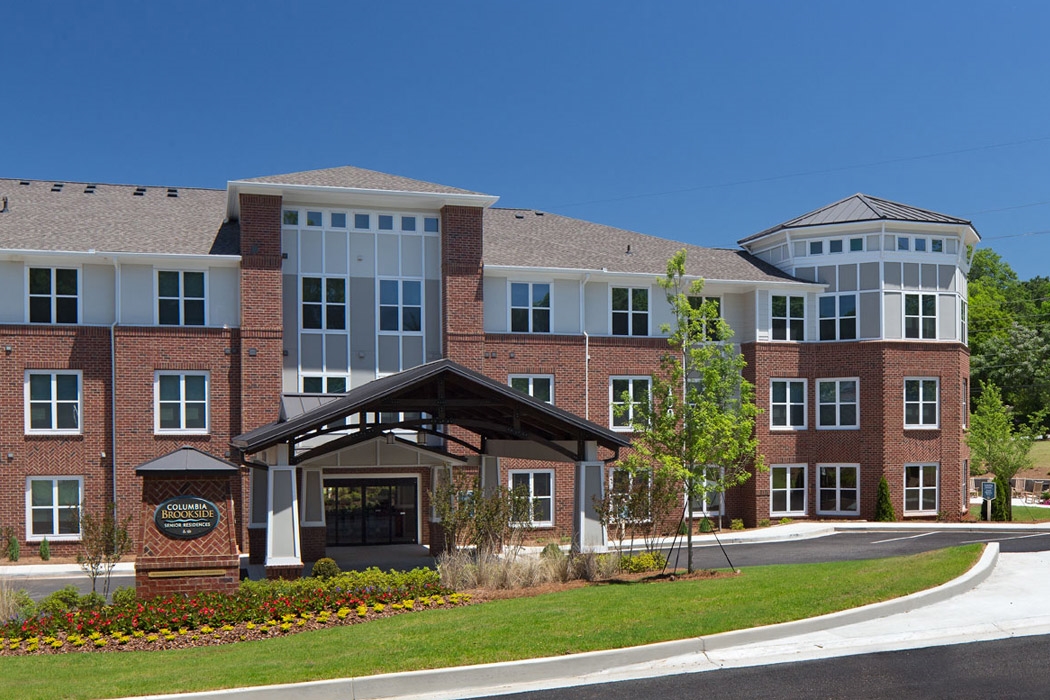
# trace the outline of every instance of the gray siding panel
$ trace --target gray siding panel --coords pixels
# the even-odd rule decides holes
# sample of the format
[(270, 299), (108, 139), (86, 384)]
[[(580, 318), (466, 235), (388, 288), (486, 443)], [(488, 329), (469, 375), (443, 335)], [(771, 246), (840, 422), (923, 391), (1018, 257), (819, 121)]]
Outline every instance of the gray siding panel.
[(485, 276), (483, 280), (483, 321), (485, 332), (502, 333), (508, 332), (508, 314), (507, 279), (503, 277), (493, 277)]
[(441, 273), (440, 246), (440, 240), (436, 237), (424, 237), (424, 244), (425, 266), (425, 277), (428, 279), (440, 280)]
[(826, 291), (833, 292), (837, 291), (836, 270), (836, 266), (821, 266), (817, 268), (817, 281), (828, 286)]
[(661, 326), (665, 325), (669, 326), (673, 324), (673, 314), (670, 305), (667, 300), (665, 291), (656, 284), (650, 286), (649, 291), (650, 325), (650, 334), (653, 336), (665, 335), (661, 330)]
[(885, 313), (885, 339), (900, 339), (902, 336), (902, 297), (900, 293), (893, 293), (887, 292), (884, 296), (884, 302), (883, 306)]
[(420, 336), (404, 336), (402, 340), (402, 369), (408, 369), (423, 364), (423, 338)]
[(352, 233), (350, 237), (350, 275), (361, 277), (370, 277), (374, 274), (375, 268), (374, 264), (375, 248), (374, 235), (370, 234)]
[(375, 308), (375, 282), (373, 278), (351, 277), (350, 282), (350, 295), (349, 314), (351, 369), (366, 368), (370, 371), (370, 379), (375, 379), (375, 341), (376, 331)]
[[(217, 327), (225, 326), (234, 327), (240, 327), (240, 268), (211, 268), (208, 273), (208, 324)], [(295, 290), (295, 276), (288, 275), (283, 278), (285, 282), (290, 278), (293, 294)], [(293, 306), (293, 324), (296, 318)]]
[(300, 235), (300, 268), (301, 272), (311, 274), (321, 274), (323, 271), (323, 242), (322, 233), (318, 231), (302, 231)]
[(281, 239), (282, 241), (282, 253), (288, 256), (282, 260), (282, 271), (289, 274), (297, 273), (299, 260), (298, 253), (298, 231), (283, 231)]
[(377, 248), (376, 255), (377, 267), (376, 267), (378, 275), (385, 276), (398, 276), (400, 273), (400, 257), (398, 239), (399, 237), (395, 235), (378, 235), (376, 244)]
[(911, 290), (920, 289), (919, 264), (918, 263), (903, 263), (903, 288)]
[(884, 273), (885, 287), (888, 289), (899, 289), (901, 286), (901, 264), (896, 262), (888, 262), (884, 264)]
[(579, 322), (580, 310), (580, 285), (578, 281), (572, 280), (555, 280), (552, 289), (552, 313), (551, 328), (554, 333), (576, 334), (580, 332)]
[(957, 323), (958, 313), (956, 301), (956, 296), (950, 295), (939, 295), (938, 324), (938, 338), (944, 340), (957, 340)]
[(84, 265), (81, 270), (83, 276), (81, 301), (82, 305), (81, 318), (84, 324), (111, 324), (114, 320), (115, 307), (114, 288), (114, 267), (107, 265)]
[(380, 373), (391, 373), (398, 372), (401, 368), (399, 367), (400, 357), (400, 337), (395, 335), (391, 336), (383, 335), (378, 337), (378, 356), (379, 364), (378, 369)]
[(795, 276), (801, 279), (812, 282), (816, 280), (816, 271), (814, 267), (797, 267), (795, 270)]
[(348, 371), (347, 344), (348, 340), (346, 335), (338, 334), (325, 334), (325, 345), (326, 353), (325, 358), (326, 370), (330, 372), (343, 373)]
[(427, 279), (424, 284), (425, 288), (425, 333), (426, 361), (440, 359), (442, 350), (441, 325), (441, 293), (439, 280)]
[(858, 279), (856, 264), (849, 264), (845, 265), (840, 265), (838, 269), (839, 285), (839, 291), (856, 291)]
[(585, 285), (585, 329), (589, 334), (598, 335), (609, 335), (609, 316), (610, 312), (609, 285), (601, 282), (590, 282)]
[(301, 359), (301, 366), (304, 371), (311, 371), (318, 372), (323, 371), (323, 336), (319, 334), (302, 334), (300, 338), (301, 350), (302, 354)]
[(933, 290), (938, 288), (938, 275), (937, 266), (932, 264), (923, 264), (921, 267), (921, 288), (929, 290)]
[(769, 340), (771, 336), (770, 327), (770, 300), (768, 290), (759, 290), (757, 293), (757, 317), (756, 340)]
[(879, 263), (876, 262), (860, 263), (860, 290), (875, 290), (880, 289)]
[(723, 294), (722, 299), (722, 314), (724, 319), (734, 331), (733, 342), (740, 343), (751, 342), (755, 340), (755, 304), (753, 294), (746, 293), (742, 294)]
[(152, 325), (154, 321), (154, 298), (153, 267), (144, 265), (121, 265), (121, 323), (125, 325)]
[(876, 339), (880, 337), (881, 331), (880, 315), (881, 311), (881, 293), (877, 292), (860, 293), (859, 308), (860, 327), (859, 332), (861, 339)]
[(956, 267), (951, 265), (939, 265), (938, 289), (945, 291), (956, 291), (955, 286)]
[(325, 237), (325, 273), (332, 275), (348, 275), (348, 237), (346, 233), (334, 232), (326, 232)]
[(26, 322), (26, 280), (25, 265), (20, 262), (0, 262), (0, 323), (20, 324)]
[(283, 390), (287, 392), (294, 392), (299, 390), (298, 385), (298, 314), (297, 275), (282, 275), (282, 292), (283, 336), (284, 348), (289, 354), (283, 358)]
[(402, 275), (406, 276), (423, 277), (423, 242), (421, 236), (401, 236), (401, 255)]

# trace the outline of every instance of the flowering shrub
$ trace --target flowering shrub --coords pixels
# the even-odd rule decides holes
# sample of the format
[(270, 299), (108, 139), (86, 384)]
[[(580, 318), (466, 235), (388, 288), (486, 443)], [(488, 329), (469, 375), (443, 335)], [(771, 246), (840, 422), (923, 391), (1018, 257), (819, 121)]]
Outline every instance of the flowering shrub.
[(155, 633), (166, 639), (173, 639), (172, 629), (185, 636), (189, 630), (199, 630), (205, 634), (240, 623), (249, 623), (248, 629), (261, 625), (286, 631), (292, 626), (292, 621), (323, 615), (326, 621), (334, 611), (341, 620), (353, 611), (363, 618), (370, 607), (378, 612), (403, 600), (411, 610), (411, 599), (451, 593), (440, 585), (437, 572), (426, 569), (386, 573), (372, 567), (364, 572), (346, 572), (323, 581), (316, 579), (302, 579), (287, 581), (244, 581), (234, 594), (207, 592), (191, 596), (165, 596), (146, 601), (139, 600), (91, 609), (75, 609), (58, 612), (45, 611), (23, 619), (16, 618), (0, 625), (0, 637), (9, 640), (48, 637), (61, 633), (74, 645), (85, 636), (96, 646), (105, 646), (104, 637), (123, 638), (137, 633)]

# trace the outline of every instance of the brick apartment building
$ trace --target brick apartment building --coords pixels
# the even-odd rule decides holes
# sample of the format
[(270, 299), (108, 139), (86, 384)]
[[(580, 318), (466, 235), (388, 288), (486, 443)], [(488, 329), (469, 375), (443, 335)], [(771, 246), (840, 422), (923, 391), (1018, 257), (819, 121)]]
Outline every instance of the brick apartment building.
[[(586, 500), (614, 483), (608, 460), (630, 435), (611, 409), (626, 388), (640, 397), (668, 344), (659, 329), (671, 316), (657, 281), (675, 250), (688, 248), (688, 275), (704, 278), (748, 363), (746, 375), (756, 386), (758, 444), (770, 469), (720, 498), (688, 505), (698, 514), (742, 518), (749, 526), (766, 517), (870, 519), (880, 478), (886, 476), (899, 517), (956, 519), (966, 511), (968, 357), (966, 303), (967, 249), (980, 239), (968, 221), (859, 194), (743, 239), (739, 249), (706, 249), (538, 211), (495, 208), (493, 196), (352, 167), (231, 181), (226, 191), (0, 179), (0, 462), (0, 522), (31, 547), (47, 536), (55, 552), (71, 551), (79, 537), (77, 508), (116, 502), (120, 516), (135, 513), (142, 489), (134, 467), (187, 444), (243, 466), (234, 489), (239, 544), (258, 563), (291, 568), (322, 556), (326, 546), (437, 541), (427, 492), (458, 468), (478, 470), (484, 483), (529, 487), (538, 530), (600, 544)], [(447, 418), (452, 430), (437, 430), (438, 416), (423, 400), (393, 402), (391, 391), (434, 392), (433, 405), (466, 411), (467, 398), (446, 399), (446, 388), (506, 414), (509, 427), (496, 429), (482, 414)], [(543, 446), (526, 449), (508, 439), (530, 434)]]

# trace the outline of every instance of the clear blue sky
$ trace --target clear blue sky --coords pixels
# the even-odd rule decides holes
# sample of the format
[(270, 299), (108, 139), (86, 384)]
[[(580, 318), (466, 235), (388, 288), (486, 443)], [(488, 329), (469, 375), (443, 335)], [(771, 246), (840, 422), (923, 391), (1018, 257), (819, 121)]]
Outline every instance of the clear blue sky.
[(536, 208), (707, 246), (734, 247), (736, 239), (859, 191), (971, 219), (986, 241), (1025, 278), (1050, 272), (1050, 3), (1028, 2), (438, 2), (96, 2), (8, 2), (2, 20), (1, 177), (221, 188), (231, 179), (351, 164), (502, 196), (499, 206)]

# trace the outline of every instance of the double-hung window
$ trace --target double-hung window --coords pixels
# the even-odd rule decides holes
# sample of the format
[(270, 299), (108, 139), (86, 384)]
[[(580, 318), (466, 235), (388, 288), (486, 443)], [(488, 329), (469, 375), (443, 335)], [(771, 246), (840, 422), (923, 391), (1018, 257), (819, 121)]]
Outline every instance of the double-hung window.
[(81, 371), (46, 371), (30, 370), (25, 372), (25, 427), (26, 433), (79, 434), (82, 428), (80, 419), (82, 406)]
[(612, 498), (613, 518), (620, 522), (644, 522), (652, 519), (651, 499), (652, 475), (650, 469), (643, 469), (636, 471), (620, 468), (611, 470), (610, 477), (610, 494)]
[(937, 429), (939, 425), (939, 378), (904, 378), (904, 427), (915, 429)]
[(857, 515), (859, 511), (859, 465), (818, 465), (818, 479), (817, 514), (844, 515)]
[(937, 339), (937, 296), (933, 294), (904, 294), (904, 332), (905, 338), (926, 339)]
[(694, 310), (698, 310), (702, 308), (703, 304), (708, 304), (707, 308), (711, 313), (711, 318), (705, 314), (703, 321), (703, 335), (704, 339), (712, 341), (719, 341), (724, 339), (721, 336), (721, 330), (717, 319), (721, 318), (721, 297), (711, 297), (689, 296), (688, 301), (690, 305)]
[(649, 336), (649, 288), (613, 287), (611, 291), (612, 295), (612, 335)]
[(346, 330), (347, 307), (346, 278), (338, 277), (315, 277), (305, 276), (301, 278), (302, 290), (301, 306), (302, 326), (304, 330), (324, 329), (329, 330)]
[(380, 279), (379, 284), (379, 330), (383, 332), (400, 332), (417, 333), (422, 331), (422, 284), (421, 280), (393, 279)]
[(549, 375), (511, 375), (509, 378), (509, 383), (511, 387), (523, 392), (536, 399), (548, 403), (553, 403), (553, 377)]
[(209, 433), (208, 389), (209, 376), (207, 372), (158, 371), (155, 376), (155, 432), (160, 433)]
[(510, 326), (512, 332), (532, 333), (550, 333), (551, 285), (547, 283), (525, 283), (513, 282), (510, 286), (511, 293), (510, 316)]
[(846, 294), (823, 296), (819, 297), (819, 334), (820, 340), (855, 340), (857, 336), (857, 294)]
[(205, 285), (205, 273), (190, 271), (172, 271), (158, 270), (157, 275), (157, 318), (160, 325), (202, 326), (206, 324)]
[(859, 379), (855, 378), (847, 379), (817, 379), (818, 421), (818, 428), (827, 429), (854, 429), (859, 427), (859, 414), (858, 389)]
[(938, 512), (938, 494), (939, 464), (912, 464), (905, 465), (904, 494), (904, 514), (933, 514)]
[(80, 519), (79, 510), (82, 498), (82, 477), (33, 477), (26, 478), (27, 541), (40, 541), (47, 537), (50, 541), (79, 539), (80, 535)]
[(649, 403), (649, 398), (651, 381), (650, 377), (625, 377), (610, 377), (611, 399), (610, 403), (611, 427), (615, 430), (631, 430), (636, 420), (641, 417), (640, 409)]
[(718, 490), (720, 477), (724, 476), (724, 468), (716, 466), (706, 466), (702, 473), (703, 477), (697, 494), (689, 496), (689, 506), (694, 517), (708, 517), (723, 515), (722, 502), (722, 492)]
[[(510, 479), (510, 487), (513, 492), (522, 494), (527, 500), (528, 513), (517, 515), (515, 522), (541, 527), (553, 527), (553, 488), (554, 474), (552, 470), (539, 470), (537, 471), (511, 471), (509, 475)], [(531, 517), (531, 523), (527, 522)]]
[(770, 470), (770, 511), (772, 516), (801, 515), (806, 515), (806, 476), (807, 466), (803, 464), (794, 464), (790, 465), (771, 465)]
[(774, 340), (784, 340), (801, 341), (805, 339), (805, 322), (804, 318), (805, 312), (805, 298), (801, 296), (791, 296), (771, 295), (772, 336)]
[(797, 429), (802, 430), (807, 427), (806, 379), (772, 379), (771, 384), (771, 401), (770, 405), (771, 429)]
[(44, 268), (30, 267), (28, 271), (28, 314), (30, 323), (52, 324), (74, 324), (79, 322), (79, 275), (77, 269), (61, 268)]

